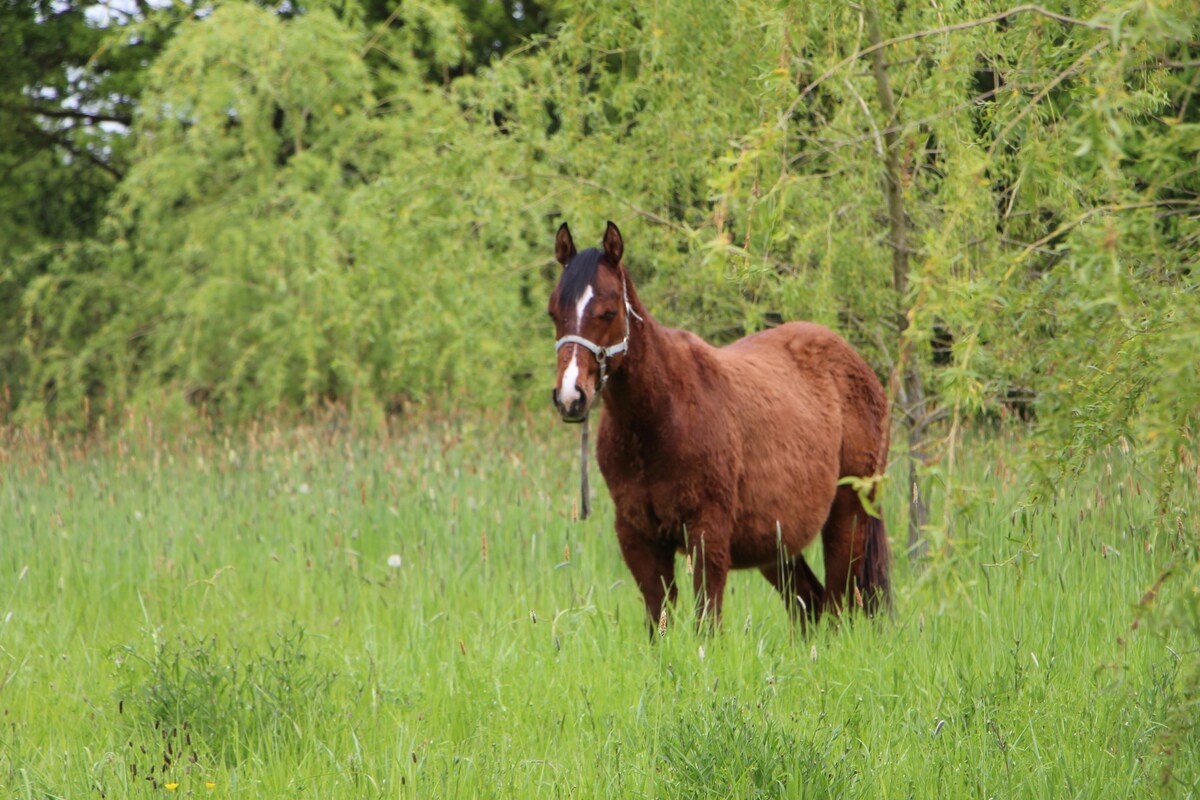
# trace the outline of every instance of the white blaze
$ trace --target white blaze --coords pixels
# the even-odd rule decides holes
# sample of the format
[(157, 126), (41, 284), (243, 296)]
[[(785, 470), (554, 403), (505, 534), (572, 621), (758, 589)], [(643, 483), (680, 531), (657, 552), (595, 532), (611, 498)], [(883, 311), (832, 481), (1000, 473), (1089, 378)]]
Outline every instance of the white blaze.
[[(577, 383), (579, 375), (578, 357), (580, 348), (576, 346), (573, 348), (571, 361), (563, 374), (560, 390), (560, 399), (563, 405), (568, 407), (580, 398), (580, 394), (577, 390)], [(576, 303), (577, 332), (581, 326), (584, 314), (588, 305), (594, 296), (593, 287), (589, 285)]]
[(577, 389), (577, 383), (579, 372), (577, 361), (578, 353), (578, 346), (573, 350), (571, 360), (563, 375), (560, 393), (560, 398), (562, 405), (568, 407), (578, 400), (580, 395)]
[(583, 316), (587, 306), (590, 302), (594, 295), (593, 287), (589, 285), (586, 290), (578, 300), (576, 305), (577, 327), (581, 327)]

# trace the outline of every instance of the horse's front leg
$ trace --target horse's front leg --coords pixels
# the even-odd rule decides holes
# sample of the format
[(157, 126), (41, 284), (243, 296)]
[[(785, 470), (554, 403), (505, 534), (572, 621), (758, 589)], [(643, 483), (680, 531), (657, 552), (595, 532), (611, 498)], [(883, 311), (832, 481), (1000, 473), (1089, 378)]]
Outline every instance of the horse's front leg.
[(720, 623), (724, 589), (728, 573), (732, 563), (730, 547), (730, 525), (714, 521), (702, 520), (687, 530), (687, 550), (691, 557), (693, 565), (693, 583), (696, 600), (697, 621), (701, 624), (709, 622), (716, 626)]
[(618, 517), (617, 532), (622, 555), (644, 599), (648, 622), (652, 636), (659, 625), (666, 602), (674, 603), (677, 595), (677, 589), (674, 579), (674, 546), (667, 541), (646, 535)]

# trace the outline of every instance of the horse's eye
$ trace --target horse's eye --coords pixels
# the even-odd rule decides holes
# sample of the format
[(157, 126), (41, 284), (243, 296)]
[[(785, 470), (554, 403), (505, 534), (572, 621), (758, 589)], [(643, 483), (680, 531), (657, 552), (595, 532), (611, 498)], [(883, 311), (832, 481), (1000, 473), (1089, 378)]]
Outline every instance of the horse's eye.
[(601, 318), (606, 321), (612, 321), (616, 316), (617, 311), (613, 310), (605, 311), (601, 316)]

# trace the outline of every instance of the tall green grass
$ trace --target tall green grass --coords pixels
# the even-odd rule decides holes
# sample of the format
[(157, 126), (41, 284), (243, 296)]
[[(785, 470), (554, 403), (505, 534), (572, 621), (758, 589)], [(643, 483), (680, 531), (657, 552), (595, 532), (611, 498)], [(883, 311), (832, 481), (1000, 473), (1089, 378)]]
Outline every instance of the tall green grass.
[[(1200, 764), (1195, 729), (1171, 729), (1186, 660), (1197, 655), (1186, 633), (1156, 623), (1141, 601), (1172, 556), (1159, 537), (1152, 483), (1115, 451), (1035, 512), (1011, 513), (1028, 489), (1014, 432), (972, 437), (958, 454), (948, 513), (954, 536), (917, 570), (897, 551), (895, 614), (882, 620), (849, 619), (795, 632), (772, 588), (756, 573), (736, 573), (729, 582), (723, 631), (706, 637), (691, 626), (692, 599), (683, 600), (664, 636), (648, 643), (640, 598), (617, 552), (608, 497), (599, 488), (594, 520), (576, 522), (576, 439), (547, 416), (530, 420), (462, 420), (376, 436), (303, 427), (165, 436), (136, 420), (102, 442), (74, 443), (28, 433), (10, 435), (0, 459), (0, 796), (17, 798), (166, 796), (225, 797), (1064, 797), (1195, 796)], [(883, 509), (895, 540), (903, 530), (901, 489), (889, 484)]]

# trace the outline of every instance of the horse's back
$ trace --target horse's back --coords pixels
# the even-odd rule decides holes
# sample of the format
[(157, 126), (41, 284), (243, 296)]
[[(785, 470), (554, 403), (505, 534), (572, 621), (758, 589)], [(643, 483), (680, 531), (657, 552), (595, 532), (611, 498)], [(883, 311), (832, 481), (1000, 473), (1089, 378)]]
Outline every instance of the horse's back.
[[(720, 349), (722, 360), (740, 394), (758, 394), (772, 410), (785, 409), (784, 417), (797, 420), (803, 427), (802, 435), (821, 450), (821, 443), (837, 446), (840, 475), (873, 475), (883, 468), (886, 455), (887, 398), (876, 374), (851, 345), (836, 332), (815, 322), (790, 322), (749, 336)], [(775, 433), (789, 433), (787, 425), (775, 425)]]

